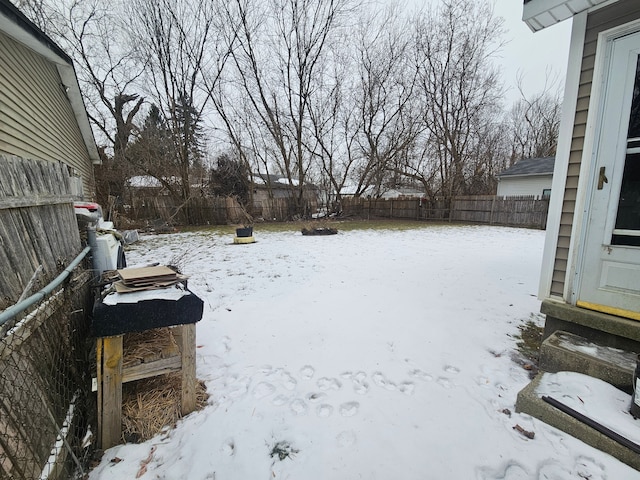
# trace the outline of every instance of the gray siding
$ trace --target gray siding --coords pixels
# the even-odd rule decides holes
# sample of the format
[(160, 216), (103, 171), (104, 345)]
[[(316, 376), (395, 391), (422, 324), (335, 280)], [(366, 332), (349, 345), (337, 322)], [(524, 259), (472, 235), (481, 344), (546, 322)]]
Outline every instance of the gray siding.
[(622, 0), (614, 4), (596, 11), (588, 16), (577, 103), (567, 177), (556, 253), (551, 288), (551, 295), (563, 296), (572, 228), (573, 223), (579, 175), (587, 121), (589, 113), (588, 109), (592, 84), (598, 33), (610, 29), (640, 18), (640, 3), (636, 0)]
[(91, 198), (95, 194), (93, 166), (56, 66), (31, 50), (0, 32), (0, 152), (26, 158), (46, 160), (55, 162), (59, 161), (73, 168), (76, 174), (82, 176), (85, 198)]

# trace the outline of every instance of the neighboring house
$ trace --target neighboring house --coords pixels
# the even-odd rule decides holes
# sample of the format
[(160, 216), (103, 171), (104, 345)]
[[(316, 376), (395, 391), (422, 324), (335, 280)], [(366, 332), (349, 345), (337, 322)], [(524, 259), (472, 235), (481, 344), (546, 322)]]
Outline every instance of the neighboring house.
[[(291, 198), (298, 194), (297, 182), (293, 179), (291, 184), (286, 177), (281, 175), (258, 173), (252, 173), (253, 200), (254, 206), (260, 206), (262, 202), (271, 199)], [(317, 204), (319, 194), (319, 190), (317, 186), (310, 184), (305, 184), (303, 188), (303, 197), (315, 205)]]
[(544, 158), (535, 158), (523, 159), (519, 161), (511, 167), (503, 171), (497, 176), (498, 180), (497, 197), (518, 196), (534, 196), (537, 198), (541, 198), (550, 196), (553, 176), (555, 157), (546, 157)]
[(79, 197), (92, 200), (95, 196), (95, 186), (93, 164), (101, 163), (80, 91), (72, 61), (66, 53), (30, 21), (8, 0), (0, 0), (0, 154), (12, 155), (28, 159), (61, 162), (67, 166), (72, 177), (80, 178), (83, 192), (77, 191)]
[[(397, 186), (399, 187), (386, 189), (376, 198), (389, 199), (398, 199), (421, 198), (425, 196), (425, 191), (419, 188), (403, 186)], [(340, 196), (343, 198), (355, 197), (357, 186), (355, 184), (344, 186), (340, 191)], [(366, 198), (370, 195), (374, 197), (375, 187), (367, 187), (358, 197)]]

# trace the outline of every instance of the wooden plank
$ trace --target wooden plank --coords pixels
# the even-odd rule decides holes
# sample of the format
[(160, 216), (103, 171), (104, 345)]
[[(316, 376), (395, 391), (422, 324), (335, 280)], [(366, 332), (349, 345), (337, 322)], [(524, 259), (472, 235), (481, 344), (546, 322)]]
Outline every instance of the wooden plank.
[(122, 386), (122, 356), (123, 350), (122, 345), (123, 339), (122, 335), (111, 337), (103, 337), (102, 365), (102, 381), (98, 387), (102, 386), (102, 416), (101, 449), (107, 449), (120, 443), (121, 433)]
[(182, 361), (181, 356), (176, 355), (171, 357), (161, 359), (151, 362), (147, 362), (129, 367), (123, 370), (122, 382), (125, 383), (168, 373), (179, 371), (181, 369)]
[(102, 429), (103, 395), (102, 383), (103, 381), (102, 367), (103, 347), (103, 338), (97, 338), (96, 343), (96, 368), (97, 390), (97, 411), (98, 425), (97, 432), (98, 446), (101, 447), (102, 437)]
[(196, 407), (196, 364), (195, 360), (196, 344), (196, 325), (194, 323), (183, 325), (175, 328), (181, 330), (179, 345), (181, 352), (182, 374), (182, 384), (181, 407), (182, 415), (186, 415), (194, 411)]
[(5, 210), (10, 208), (40, 207), (46, 205), (57, 205), (69, 203), (73, 204), (73, 196), (69, 195), (40, 195), (31, 197), (30, 196), (18, 197), (0, 197), (0, 210)]

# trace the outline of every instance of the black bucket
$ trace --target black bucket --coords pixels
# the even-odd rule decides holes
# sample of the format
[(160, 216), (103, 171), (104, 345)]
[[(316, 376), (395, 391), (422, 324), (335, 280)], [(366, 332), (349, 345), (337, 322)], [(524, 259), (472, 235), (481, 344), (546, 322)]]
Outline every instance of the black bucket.
[(245, 227), (241, 228), (237, 228), (236, 231), (236, 236), (239, 237), (251, 237), (253, 234), (253, 227)]

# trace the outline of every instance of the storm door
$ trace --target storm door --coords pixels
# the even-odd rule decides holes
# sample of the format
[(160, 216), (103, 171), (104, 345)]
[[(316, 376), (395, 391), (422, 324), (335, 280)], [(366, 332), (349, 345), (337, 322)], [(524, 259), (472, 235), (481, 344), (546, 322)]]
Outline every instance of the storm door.
[(640, 32), (613, 40), (602, 98), (601, 116), (595, 143), (595, 167), (592, 172), (590, 199), (581, 261), (577, 272), (578, 288), (577, 305), (640, 320), (640, 58)]

